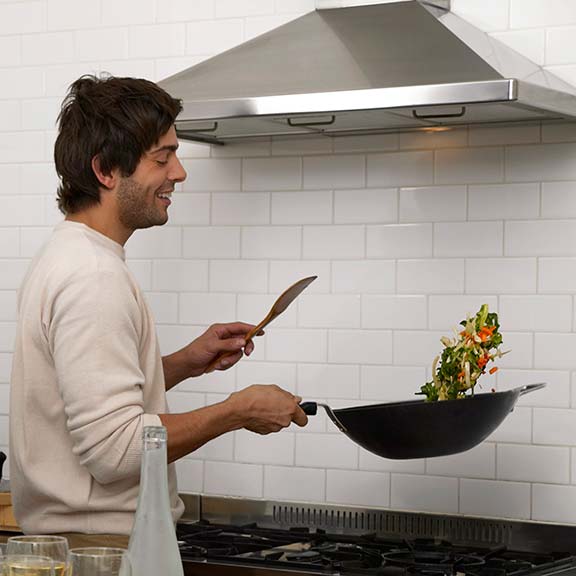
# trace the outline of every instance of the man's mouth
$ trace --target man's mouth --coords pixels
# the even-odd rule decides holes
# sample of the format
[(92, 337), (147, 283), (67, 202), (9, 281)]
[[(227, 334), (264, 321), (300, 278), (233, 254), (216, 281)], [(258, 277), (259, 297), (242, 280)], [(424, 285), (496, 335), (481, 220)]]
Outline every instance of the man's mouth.
[(160, 192), (156, 194), (156, 195), (162, 202), (165, 206), (169, 206), (171, 203), (171, 197), (172, 193), (171, 191), (169, 192)]

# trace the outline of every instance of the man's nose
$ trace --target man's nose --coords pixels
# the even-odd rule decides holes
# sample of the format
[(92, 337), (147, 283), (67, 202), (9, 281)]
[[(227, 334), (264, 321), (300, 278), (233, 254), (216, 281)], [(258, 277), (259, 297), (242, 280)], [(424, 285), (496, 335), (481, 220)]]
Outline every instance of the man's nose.
[(180, 160), (177, 156), (174, 156), (175, 161), (172, 168), (170, 175), (170, 180), (174, 182), (182, 182), (187, 178), (187, 174)]

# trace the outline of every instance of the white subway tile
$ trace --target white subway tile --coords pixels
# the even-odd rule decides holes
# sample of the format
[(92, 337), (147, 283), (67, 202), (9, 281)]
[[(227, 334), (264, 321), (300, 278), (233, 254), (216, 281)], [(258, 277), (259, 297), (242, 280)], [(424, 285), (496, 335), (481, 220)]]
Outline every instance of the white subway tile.
[(179, 0), (163, 0), (162, 5), (157, 5), (156, 18), (156, 22), (180, 22), (198, 20), (205, 20), (214, 18), (214, 0), (204, 0), (201, 2), (187, 2), (183, 3)]
[(338, 153), (355, 152), (381, 151), (398, 149), (399, 134), (367, 134), (365, 135), (346, 135), (342, 137), (338, 137), (334, 138), (334, 151)]
[(17, 299), (17, 295), (16, 291), (0, 291), (0, 322), (12, 321), (16, 321), (17, 317), (16, 315)]
[(531, 443), (532, 431), (532, 410), (529, 408), (516, 407), (504, 420), (487, 439), (488, 441), (501, 442), (508, 442), (526, 444)]
[(464, 260), (458, 259), (431, 259), (429, 260), (402, 260), (397, 262), (397, 287), (399, 293), (462, 293), (464, 289)]
[(468, 220), (511, 220), (529, 218), (538, 218), (540, 209), (540, 194), (539, 185), (535, 183), (524, 183), (520, 184), (482, 185), (469, 185), (468, 208)]
[(295, 12), (300, 12), (305, 13), (311, 11), (315, 9), (315, 0), (275, 0), (275, 11), (279, 13), (288, 12), (290, 13)]
[(130, 58), (152, 58), (161, 57), (180, 56), (185, 53), (186, 39), (186, 31), (184, 23), (176, 23), (174, 24), (158, 24), (143, 26), (134, 26), (130, 29), (129, 38), (129, 52)]
[(533, 440), (535, 444), (542, 444), (564, 446), (576, 444), (576, 411), (569, 409), (534, 408), (533, 417)]
[[(0, 356), (0, 384), (8, 384), (10, 380), (11, 369), (12, 361), (12, 354), (2, 353)], [(0, 400), (6, 400), (4, 401), (0, 401), (0, 406), (5, 407), (4, 409), (6, 414), (9, 406), (9, 387), (7, 386), (5, 387), (0, 385)]]
[(572, 297), (560, 295), (556, 296), (532, 295), (528, 296), (501, 296), (500, 305), (501, 324), (509, 330), (551, 332), (567, 332), (571, 330), (572, 320)]
[[(279, 136), (273, 139), (269, 146), (270, 151), (272, 156), (285, 156), (294, 155), (301, 156), (305, 154), (320, 154), (332, 152), (332, 144), (330, 139), (320, 136), (318, 137), (310, 135), (302, 137), (292, 136), (285, 138)], [(246, 156), (251, 155), (264, 155), (262, 154), (246, 154)]]
[(18, 289), (23, 279), (29, 264), (29, 260), (17, 260), (13, 259), (9, 260), (4, 259), (0, 261), (0, 290)]
[(127, 264), (136, 281), (142, 290), (152, 290), (152, 262), (148, 260), (139, 260), (127, 259)]
[[(236, 369), (221, 371), (217, 371), (197, 377), (190, 378), (179, 384), (178, 389), (180, 390), (198, 393), (203, 392), (211, 396), (215, 394), (222, 394), (226, 395), (235, 391), (236, 387), (236, 374), (237, 370), (243, 363), (237, 365)], [(187, 343), (194, 338), (189, 327), (184, 327), (187, 331), (183, 340), (183, 344)], [(207, 406), (221, 400), (214, 400), (211, 398), (207, 400)], [(230, 459), (232, 459), (233, 448), (231, 446), (230, 451)], [(179, 347), (174, 345), (173, 350)]]
[(261, 464), (266, 464), (290, 466), (294, 464), (295, 440), (295, 434), (284, 431), (280, 433), (265, 435), (261, 435), (244, 430), (240, 430), (235, 433), (235, 439), (234, 460), (238, 462)]
[(173, 227), (166, 226), (152, 228), (148, 230), (136, 232), (130, 239), (126, 246), (126, 252), (128, 257), (133, 258), (176, 258), (181, 256), (181, 229)]
[[(292, 393), (296, 393), (296, 366), (292, 364), (257, 362), (251, 360), (248, 362), (241, 362), (237, 368), (237, 389), (243, 389), (254, 384), (274, 384)], [(258, 346), (257, 340), (255, 345)]]
[(417, 399), (415, 394), (425, 382), (426, 378), (425, 369), (420, 367), (388, 366), (361, 366), (361, 398), (371, 400), (378, 402), (391, 402)]
[(365, 186), (365, 157), (362, 155), (337, 155), (335, 156), (317, 156), (305, 157), (303, 161), (303, 185), (305, 189), (348, 188), (360, 188)]
[(334, 207), (334, 220), (336, 224), (353, 224), (372, 223), (395, 222), (398, 220), (398, 193), (396, 189), (368, 189), (364, 190), (343, 190), (335, 192)]
[(253, 498), (261, 498), (263, 495), (263, 468), (259, 465), (208, 461), (204, 463), (205, 472), (204, 481), (204, 492), (207, 494)]
[(186, 292), (191, 292), (206, 291), (208, 287), (208, 263), (205, 261), (191, 261), (179, 259), (180, 260), (157, 260), (153, 262), (152, 273), (152, 284), (155, 290), (170, 290)]
[(21, 66), (21, 41), (20, 36), (8, 36), (6, 37), (0, 38), (0, 68)]
[(553, 369), (568, 370), (576, 367), (576, 359), (573, 354), (576, 344), (576, 334), (535, 333), (535, 367), (541, 369)]
[(233, 158), (212, 158), (208, 159), (204, 158), (195, 158), (191, 159), (183, 159), (182, 164), (189, 176), (183, 184), (183, 192), (226, 191), (239, 191), (241, 188), (241, 160)]
[[(503, 480), (550, 483), (568, 483), (570, 474), (570, 452), (568, 448), (536, 446), (527, 446), (500, 444), (497, 451), (498, 467), (497, 478)], [(538, 465), (534, 466), (536, 461)]]
[(540, 66), (544, 64), (545, 60), (546, 42), (546, 31), (543, 29), (530, 29), (526, 30), (508, 30), (504, 32), (491, 34), (491, 37), (501, 42)]
[(339, 260), (346, 259), (363, 258), (365, 254), (365, 230), (363, 226), (342, 225), (338, 226), (305, 226), (303, 229), (303, 259), (332, 259)]
[(327, 358), (327, 340), (326, 332), (321, 330), (270, 330), (267, 335), (267, 360), (271, 361), (290, 362), (325, 362)]
[(575, 252), (572, 248), (576, 241), (576, 222), (568, 220), (550, 220), (548, 221), (525, 221), (510, 222), (506, 223), (505, 240), (505, 251), (507, 256), (570, 256)]
[(4, 258), (7, 257), (16, 257), (21, 255), (20, 240), (20, 230), (15, 227), (13, 228), (0, 228), (0, 257)]
[[(161, 351), (163, 355), (169, 354), (189, 344), (191, 340), (199, 336), (204, 331), (204, 327), (197, 327), (174, 325), (158, 325), (156, 330)], [(186, 382), (180, 385), (181, 389), (188, 389)]]
[(401, 222), (426, 222), (460, 220), (465, 219), (466, 211), (466, 186), (446, 186), (444, 187), (432, 187), (404, 188), (400, 190), (400, 207), (399, 216)]
[(542, 123), (542, 142), (572, 142), (576, 141), (576, 122), (559, 121), (554, 122)]
[[(21, 225), (28, 225), (36, 226), (44, 224), (44, 213), (43, 204), (38, 196), (0, 196), (0, 226), (10, 226), (17, 222)], [(1, 152), (1, 140), (0, 142), (0, 154)]]
[(434, 358), (442, 352), (443, 346), (440, 339), (443, 335), (442, 333), (427, 331), (407, 331), (395, 331), (393, 344), (394, 352), (394, 359), (393, 364), (397, 365), (412, 366), (430, 366)]
[(273, 14), (275, 15), (259, 16), (252, 16), (244, 19), (245, 24), (244, 33), (245, 42), (246, 41), (272, 30), (285, 24), (291, 20), (298, 17), (300, 14)]
[[(25, 162), (29, 161), (34, 162), (41, 162), (45, 160), (45, 152), (44, 147), (45, 137), (43, 133), (39, 132), (0, 132), (0, 162), (12, 163)], [(0, 85), (2, 85), (2, 73), (0, 73)], [(0, 209), (0, 215), (5, 215), (4, 211)], [(23, 198), (22, 202), (27, 202)]]
[(572, 292), (576, 291), (576, 258), (539, 258), (538, 291), (545, 293), (557, 293)]
[[(97, 75), (103, 73), (119, 77), (124, 77), (128, 76), (140, 78), (154, 78), (155, 74), (155, 64), (152, 58), (145, 59), (115, 60), (101, 61), (96, 71)], [(88, 67), (85, 63), (84, 68)]]
[[(13, 352), (14, 343), (16, 338), (16, 323), (4, 323), (4, 322), (0, 324), (0, 352)], [(16, 308), (15, 303), (12, 309), (8, 308), (9, 309), (4, 308), (3, 312), (5, 316), (10, 316), (10, 312), (13, 311), (14, 312), (13, 316), (15, 317), (15, 312)], [(2, 438), (1, 434), (0, 438)]]
[(425, 296), (378, 296), (364, 296), (362, 299), (362, 328), (393, 329), (423, 329), (427, 327), (427, 302)]
[[(520, 369), (530, 369), (534, 367), (534, 337), (532, 333), (518, 332), (508, 332), (501, 329), (503, 337), (503, 343), (500, 348), (504, 351), (509, 351), (511, 352), (494, 362), (499, 369), (509, 368)], [(488, 380), (488, 375), (484, 375), (483, 379)]]
[(467, 146), (468, 138), (468, 128), (450, 128), (450, 129), (438, 132), (436, 131), (420, 131), (400, 133), (400, 149), (424, 149), (449, 148)]
[(508, 147), (506, 153), (506, 172), (508, 181), (517, 182), (571, 180), (576, 180), (576, 144), (553, 144), (518, 146)]
[(172, 205), (169, 210), (169, 221), (170, 225), (181, 226), (207, 225), (210, 221), (210, 194), (197, 194), (176, 193), (172, 198)]
[(573, 524), (576, 520), (576, 487), (564, 486), (558, 486), (542, 484), (534, 484), (532, 487), (532, 519), (538, 521), (568, 523)]
[(390, 364), (392, 361), (392, 331), (365, 330), (331, 330), (329, 334), (328, 343), (328, 361), (334, 363), (369, 364)]
[(330, 224), (332, 221), (332, 193), (329, 191), (321, 191), (317, 192), (309, 191), (304, 192), (280, 192), (272, 194), (271, 207), (271, 223), (275, 225), (281, 225), (292, 224), (296, 225), (313, 224)]
[(183, 229), (183, 257), (188, 258), (213, 259), (223, 259), (238, 258), (240, 254), (240, 228), (229, 226), (210, 226), (208, 227), (195, 227)]
[(473, 294), (488, 293), (519, 294), (534, 293), (536, 289), (537, 266), (535, 258), (479, 258), (466, 260), (466, 292)]
[(270, 263), (270, 291), (276, 293), (280, 293), (300, 279), (312, 276), (318, 276), (306, 289), (306, 293), (326, 293), (330, 291), (330, 262), (312, 261), (279, 261)]
[(0, 101), (0, 131), (13, 132), (22, 129), (22, 123), (21, 102), (14, 100), (9, 100), (7, 101)]
[(265, 293), (268, 280), (268, 272), (266, 262), (252, 261), (213, 261), (210, 265), (210, 274), (209, 289), (216, 292)]
[[(0, 70), (0, 86), (2, 86), (2, 95), (3, 99), (15, 99), (39, 97), (43, 96), (43, 73), (42, 69), (32, 68), (20, 68), (18, 69), (8, 69)], [(0, 150), (3, 151), (0, 162), (9, 162), (10, 160), (4, 156), (3, 146), (0, 144)], [(37, 138), (36, 135), (25, 134), (26, 138)], [(25, 161), (34, 161), (34, 158), (29, 158)], [(26, 159), (19, 159), (14, 162), (24, 161)], [(43, 161), (43, 158), (38, 159)]]
[(496, 476), (496, 445), (489, 443), (483, 443), (463, 453), (428, 459), (426, 465), (426, 473), (431, 475), (473, 478), (479, 478), (494, 479)]
[(396, 274), (394, 261), (390, 260), (377, 260), (369, 261), (360, 261), (340, 262), (336, 261), (332, 263), (332, 290), (336, 293), (356, 293), (371, 294), (392, 293), (395, 289)]
[(128, 58), (128, 28), (101, 28), (103, 29), (83, 30), (75, 34), (76, 48), (76, 54), (79, 61), (97, 61), (103, 59)]
[(301, 189), (302, 171), (301, 159), (293, 157), (280, 157), (278, 158), (248, 158), (243, 160), (243, 189), (251, 191), (271, 191), (294, 190)]
[(571, 218), (576, 217), (576, 182), (554, 182), (546, 183), (542, 183), (542, 217), (547, 218)]
[(439, 184), (482, 183), (494, 183), (504, 181), (504, 152), (502, 148), (472, 148), (470, 149), (459, 149), (439, 150), (435, 151), (435, 182)]
[(54, 64), (70, 62), (75, 58), (75, 36), (74, 32), (55, 32), (53, 33), (26, 35), (22, 36), (22, 63), (29, 66), (33, 65)]
[(250, 1), (240, 3), (235, 0), (214, 0), (215, 14), (215, 18), (223, 18), (242, 17), (266, 14), (272, 14), (274, 7), (274, 0), (248, 0)]
[(551, 27), (546, 32), (545, 63), (548, 65), (573, 64), (574, 62), (571, 57), (576, 47), (575, 34), (576, 30), (576, 26)]
[(510, 28), (534, 28), (546, 26), (555, 26), (576, 23), (576, 6), (571, 2), (567, 2), (564, 0), (510, 0)]
[(367, 257), (372, 258), (419, 258), (432, 256), (433, 246), (433, 228), (431, 224), (392, 224), (380, 226), (367, 226)]
[(200, 461), (184, 458), (175, 463), (177, 473), (179, 493), (190, 493), (194, 494), (201, 493), (203, 489), (204, 463)]
[(200, 393), (195, 393), (183, 391), (179, 391), (169, 390), (166, 395), (167, 401), (169, 407), (170, 413), (181, 413), (193, 411), (203, 407), (206, 405), (205, 399), (205, 395)]
[(316, 364), (302, 364), (298, 366), (297, 375), (297, 389), (300, 396), (311, 399), (330, 398), (359, 398), (360, 388), (359, 366)]
[(444, 513), (456, 513), (458, 509), (458, 480), (454, 478), (446, 478), (414, 475), (392, 474), (391, 481), (391, 507), (394, 509)]
[(20, 189), (21, 175), (19, 166), (15, 164), (4, 164), (0, 163), (0, 180), (4, 183), (0, 190), (0, 195), (11, 195), (17, 193)]
[(361, 303), (359, 295), (304, 295), (299, 298), (298, 315), (298, 324), (303, 327), (322, 328), (360, 328), (360, 323)]
[(377, 507), (388, 507), (390, 503), (390, 474), (378, 472), (327, 470), (326, 501), (345, 505)]
[(446, 336), (451, 336), (452, 331), (459, 327), (459, 322), (466, 319), (468, 315), (473, 317), (483, 304), (488, 304), (490, 311), (497, 311), (497, 299), (495, 296), (469, 295), (453, 295), (449, 296), (441, 295), (431, 295), (429, 298), (429, 328), (433, 330), (442, 330), (446, 331)]
[(236, 299), (233, 294), (205, 293), (180, 293), (180, 299), (179, 322), (186, 324), (194, 324), (207, 325), (216, 322), (229, 322), (236, 319)]
[[(26, 2), (15, 2), (0, 5), (0, 35), (21, 34), (30, 34), (46, 31), (46, 6), (45, 2), (36, 2), (28, 1)], [(1, 84), (4, 90), (4, 84), (0, 83)]]
[(147, 292), (146, 297), (154, 316), (156, 322), (162, 324), (172, 324), (178, 321), (178, 295), (175, 293), (153, 293)]
[(536, 124), (528, 124), (530, 125), (510, 126), (471, 126), (469, 136), (470, 146), (484, 146), (522, 144), (531, 144), (540, 142), (540, 126)]
[(433, 153), (428, 151), (421, 151), (411, 152), (396, 152), (381, 154), (371, 154), (367, 156), (367, 187), (384, 187), (428, 185), (433, 183)]
[[(60, 102), (56, 99), (35, 99), (33, 100), (24, 100), (22, 103), (22, 128), (25, 130), (51, 130), (55, 129), (58, 115), (60, 110)], [(44, 187), (46, 188), (49, 182), (45, 182)], [(53, 194), (53, 189), (47, 190)]]
[(464, 222), (460, 223), (435, 223), (434, 228), (434, 255), (438, 257), (483, 257), (498, 256), (503, 255), (504, 227), (502, 222)]
[(360, 452), (359, 470), (367, 470), (385, 472), (390, 472), (404, 474), (424, 474), (426, 461), (424, 459), (406, 460), (395, 460), (383, 458), (371, 453), (360, 447), (359, 454)]
[(316, 468), (334, 468), (353, 469), (357, 468), (358, 462), (358, 446), (343, 434), (300, 434), (296, 436), (296, 450), (295, 462), (297, 466)]
[[(150, 24), (154, 22), (155, 12), (155, 4), (154, 0), (124, 0), (120, 6), (113, 0), (102, 0), (102, 23), (106, 26), (110, 27), (124, 25)], [(66, 0), (58, 0), (64, 3)]]
[(530, 519), (530, 483), (507, 482), (487, 480), (461, 479), (460, 484), (460, 498), (459, 513), (468, 515), (505, 518)]
[(269, 194), (263, 193), (244, 193), (240, 194), (232, 193), (219, 193), (213, 195), (212, 204), (212, 223), (218, 225), (249, 225), (268, 224), (270, 221), (270, 198)]
[(542, 382), (546, 383), (546, 387), (537, 391), (537, 393), (532, 393), (521, 396), (518, 400), (518, 406), (557, 407), (555, 408), (570, 407), (570, 375), (568, 371), (548, 370), (510, 370), (504, 369), (498, 372), (498, 390), (515, 388), (529, 384), (533, 384)]
[(316, 469), (285, 467), (266, 466), (264, 472), (264, 497), (268, 499), (300, 502), (304, 501), (321, 502), (325, 501), (325, 471)]
[(478, 27), (485, 32), (506, 29), (509, 27), (509, 9), (508, 2), (502, 2), (502, 0), (453, 0), (451, 10), (468, 22)]
[(242, 258), (271, 259), (288, 259), (292, 260), (300, 257), (302, 249), (301, 228), (292, 226), (273, 226), (271, 227), (247, 227), (243, 228), (241, 236), (241, 252)]

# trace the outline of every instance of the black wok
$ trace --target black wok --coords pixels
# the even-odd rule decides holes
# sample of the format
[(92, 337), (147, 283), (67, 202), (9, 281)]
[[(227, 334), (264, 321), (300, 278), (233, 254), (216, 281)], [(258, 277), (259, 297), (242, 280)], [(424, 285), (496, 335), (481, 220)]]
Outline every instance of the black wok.
[(307, 415), (317, 414), (317, 407), (322, 406), (336, 426), (356, 443), (376, 455), (391, 459), (410, 459), (443, 456), (466, 451), (483, 441), (498, 427), (515, 405), (520, 396), (544, 387), (544, 382), (520, 387), (507, 391), (477, 394), (462, 399), (431, 402), (419, 400), (361, 406), (333, 410), (325, 404), (313, 402), (304, 402), (300, 405)]

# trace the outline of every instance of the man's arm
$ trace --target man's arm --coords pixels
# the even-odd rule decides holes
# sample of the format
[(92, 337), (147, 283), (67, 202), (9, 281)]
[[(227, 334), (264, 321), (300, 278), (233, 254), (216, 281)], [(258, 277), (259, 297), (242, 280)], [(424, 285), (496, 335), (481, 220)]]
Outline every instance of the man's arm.
[(253, 385), (228, 397), (225, 401), (183, 414), (161, 414), (160, 419), (167, 430), (168, 444), (168, 461), (172, 462), (196, 450), (209, 441), (225, 433), (242, 428), (261, 434), (276, 432), (288, 426), (293, 422), (300, 426), (306, 425), (307, 417), (299, 406), (302, 399), (274, 385)]
[(225, 370), (237, 363), (245, 354), (250, 355), (254, 348), (253, 341), (246, 343), (244, 336), (255, 326), (240, 322), (224, 324), (215, 324), (211, 326), (200, 336), (183, 348), (162, 358), (166, 390), (170, 389), (185, 379), (203, 374), (214, 359), (220, 357), (216, 365), (216, 370)]

